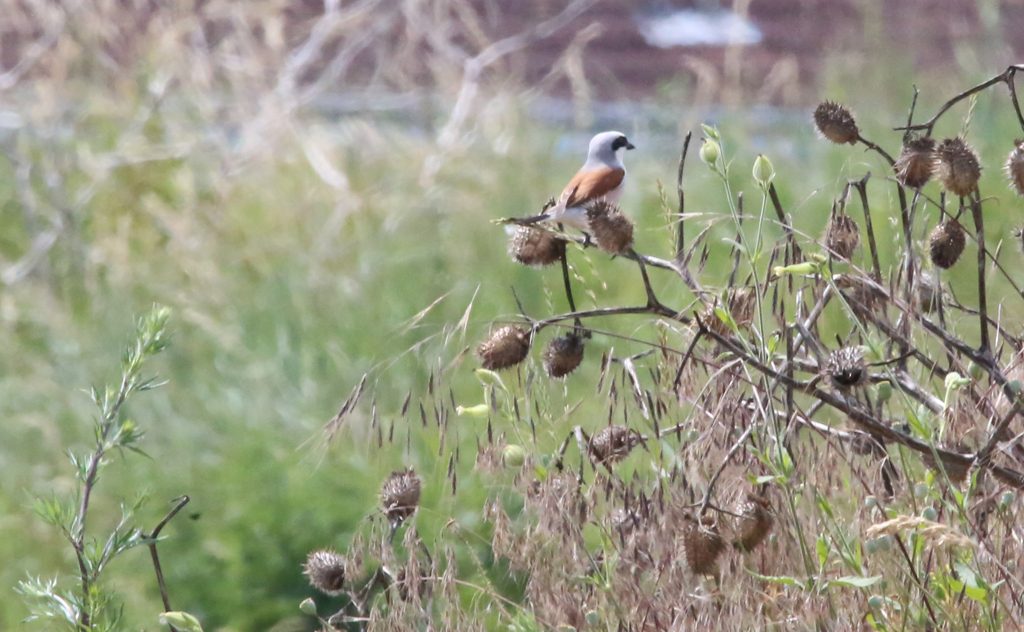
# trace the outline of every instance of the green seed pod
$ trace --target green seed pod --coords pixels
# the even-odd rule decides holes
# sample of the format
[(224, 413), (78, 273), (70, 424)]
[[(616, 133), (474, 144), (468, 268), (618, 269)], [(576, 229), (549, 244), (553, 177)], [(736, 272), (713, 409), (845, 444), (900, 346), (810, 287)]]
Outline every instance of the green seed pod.
[(754, 179), (763, 189), (767, 190), (775, 176), (775, 170), (770, 160), (762, 154), (759, 154), (755, 160), (753, 165), (752, 174)]
[(936, 509), (930, 506), (924, 509), (921, 514), (923, 518), (929, 521), (935, 522), (937, 520), (938, 516)]
[(699, 152), (700, 159), (713, 170), (717, 170), (717, 163), (721, 153), (721, 150), (718, 142), (712, 139), (704, 139)]
[(926, 498), (929, 492), (929, 488), (927, 484), (923, 483), (917, 483), (914, 487), (914, 496), (917, 498)]
[(892, 396), (893, 388), (890, 382), (880, 382), (876, 388), (876, 397), (879, 403), (883, 403), (889, 400)]
[(879, 595), (872, 595), (868, 600), (868, 606), (873, 610), (880, 610), (884, 605), (885, 601), (883, 597)]
[(317, 612), (317, 608), (315, 603), (312, 598), (306, 598), (301, 602), (299, 606), (299, 610), (304, 614), (311, 616), (316, 616)]
[(505, 465), (512, 468), (519, 468), (525, 463), (526, 453), (523, 447), (515, 444), (509, 444), (504, 447), (502, 455)]
[(1005, 491), (999, 496), (998, 504), (1000, 509), (1008, 509), (1015, 499), (1015, 494), (1011, 491)]

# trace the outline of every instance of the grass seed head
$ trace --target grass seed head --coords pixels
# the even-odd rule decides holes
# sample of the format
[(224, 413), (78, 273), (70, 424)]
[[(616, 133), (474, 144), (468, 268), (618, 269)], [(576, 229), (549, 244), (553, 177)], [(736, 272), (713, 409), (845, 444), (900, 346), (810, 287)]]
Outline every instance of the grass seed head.
[(604, 200), (598, 200), (587, 207), (588, 225), (599, 248), (611, 254), (619, 255), (628, 252), (633, 244), (633, 236), (634, 228), (632, 223), (621, 211), (618, 207)]
[(328, 549), (314, 550), (308, 555), (303, 571), (312, 586), (318, 590), (328, 595), (337, 595), (343, 590), (345, 583), (347, 562), (345, 558), (333, 550)]
[(935, 159), (934, 155), (935, 141), (930, 137), (922, 137), (908, 141), (903, 147), (895, 165), (898, 180), (906, 187), (915, 188), (920, 188), (929, 181), (935, 170)]
[(1011, 188), (1020, 196), (1024, 196), (1024, 140), (1018, 139), (1015, 143), (1014, 149), (1010, 152), (1005, 165), (1006, 174), (1010, 181)]
[(935, 150), (935, 168), (944, 188), (955, 195), (965, 197), (974, 192), (977, 187), (980, 176), (981, 169), (978, 157), (975, 151), (960, 136), (943, 140)]
[(932, 263), (939, 268), (947, 269), (954, 265), (961, 255), (965, 247), (966, 237), (964, 229), (956, 219), (951, 218), (944, 221), (934, 228), (929, 237), (929, 252)]
[(512, 259), (524, 265), (531, 266), (545, 266), (559, 261), (565, 253), (567, 241), (546, 230), (525, 226), (517, 226), (510, 236), (508, 244), (508, 252)]
[(852, 388), (861, 385), (867, 380), (868, 374), (867, 367), (863, 357), (863, 351), (858, 347), (845, 347), (832, 352), (829, 356), (826, 363), (826, 370), (833, 384), (841, 390)]
[(389, 520), (392, 524), (400, 524), (415, 512), (419, 503), (421, 491), (421, 481), (411, 466), (403, 470), (394, 471), (383, 483), (380, 496), (382, 509)]
[(509, 325), (493, 331), (489, 337), (477, 347), (476, 353), (484, 369), (499, 370), (514, 366), (522, 362), (527, 357), (530, 347), (530, 337), (529, 332), (521, 327)]
[(844, 213), (836, 213), (831, 216), (826, 232), (826, 244), (829, 251), (842, 260), (849, 260), (860, 242), (859, 228), (853, 218)]
[(831, 142), (838, 144), (855, 144), (859, 135), (859, 131), (853, 116), (849, 109), (842, 105), (831, 101), (825, 101), (818, 105), (814, 113), (814, 122), (820, 134)]
[(576, 369), (582, 362), (584, 355), (584, 345), (582, 337), (574, 332), (552, 339), (545, 350), (543, 359), (545, 370), (550, 377), (557, 379), (565, 377)]

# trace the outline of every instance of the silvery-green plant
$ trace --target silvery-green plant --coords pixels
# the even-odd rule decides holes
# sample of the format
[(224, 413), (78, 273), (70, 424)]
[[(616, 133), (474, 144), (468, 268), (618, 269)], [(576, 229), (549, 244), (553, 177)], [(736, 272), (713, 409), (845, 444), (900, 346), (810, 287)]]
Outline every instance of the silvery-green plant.
[(93, 387), (89, 394), (97, 409), (93, 425), (94, 443), (88, 452), (68, 451), (68, 458), (75, 472), (76, 490), (72, 496), (55, 495), (35, 499), (35, 510), (42, 519), (59, 530), (74, 552), (76, 582), (66, 584), (62, 579), (29, 578), (19, 583), (16, 590), (22, 595), (30, 611), (29, 620), (45, 620), (61, 625), (64, 629), (97, 631), (118, 629), (121, 616), (116, 597), (103, 586), (104, 571), (117, 556), (141, 545), (155, 546), (155, 537), (147, 534), (134, 525), (133, 516), (142, 503), (142, 497), (121, 505), (121, 517), (110, 532), (102, 536), (87, 530), (91, 501), (102, 471), (110, 463), (113, 453), (139, 452), (143, 432), (136, 422), (126, 415), (125, 406), (135, 395), (162, 386), (165, 382), (143, 374), (144, 363), (168, 347), (167, 323), (171, 313), (167, 307), (154, 306), (148, 314), (138, 320), (136, 333), (122, 355), (120, 382), (101, 388)]

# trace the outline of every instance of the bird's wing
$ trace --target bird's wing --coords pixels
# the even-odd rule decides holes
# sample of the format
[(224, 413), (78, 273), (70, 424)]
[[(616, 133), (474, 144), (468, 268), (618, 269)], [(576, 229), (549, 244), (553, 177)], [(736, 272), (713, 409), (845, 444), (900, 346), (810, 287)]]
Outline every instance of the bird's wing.
[(594, 169), (580, 170), (564, 189), (560, 200), (565, 208), (575, 206), (604, 197), (622, 183), (625, 173), (624, 169), (609, 167), (601, 167)]

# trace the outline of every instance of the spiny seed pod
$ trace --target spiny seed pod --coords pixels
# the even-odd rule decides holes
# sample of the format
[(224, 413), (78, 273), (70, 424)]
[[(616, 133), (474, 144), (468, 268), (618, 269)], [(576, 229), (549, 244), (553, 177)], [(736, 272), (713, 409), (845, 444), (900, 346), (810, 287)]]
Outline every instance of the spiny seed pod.
[(690, 516), (684, 516), (685, 524), (682, 539), (685, 560), (692, 573), (705, 575), (712, 574), (716, 571), (716, 564), (718, 556), (722, 553), (725, 547), (725, 543), (718, 530), (716, 523), (705, 518), (705, 523)]
[(938, 176), (946, 190), (961, 197), (966, 197), (976, 189), (980, 176), (981, 169), (978, 157), (972, 148), (960, 137), (944, 139), (938, 146), (935, 152), (935, 168)]
[(1016, 191), (1019, 196), (1024, 196), (1024, 140), (1019, 139), (1015, 141), (1015, 146), (1009, 155), (1005, 167), (1006, 174), (1010, 181), (1011, 187)]
[(922, 137), (911, 140), (904, 145), (895, 165), (897, 179), (905, 186), (911, 188), (921, 188), (931, 178), (935, 168), (935, 159), (934, 155), (935, 141), (929, 137)]
[(616, 206), (602, 199), (590, 204), (586, 209), (589, 227), (599, 248), (611, 254), (623, 254), (629, 251), (633, 243), (633, 224)]
[(508, 251), (511, 258), (522, 264), (530, 266), (545, 266), (558, 261), (564, 256), (567, 241), (546, 230), (525, 226), (517, 226), (511, 234), (508, 245)]
[(848, 261), (860, 243), (859, 228), (854, 219), (845, 213), (834, 213), (831, 217), (826, 232), (826, 244), (829, 251), (841, 259)]
[(868, 376), (867, 367), (863, 358), (863, 351), (858, 347), (845, 347), (832, 352), (829, 356), (826, 363), (826, 370), (833, 384), (843, 390), (861, 385), (865, 382)]
[(527, 357), (530, 347), (530, 333), (521, 327), (511, 325), (502, 327), (494, 331), (489, 337), (477, 347), (476, 353), (484, 369), (499, 370), (517, 365)]
[(930, 258), (933, 264), (942, 269), (947, 269), (954, 265), (961, 255), (965, 247), (966, 237), (964, 229), (956, 219), (951, 218), (944, 221), (932, 230), (929, 240)]
[(859, 131), (852, 114), (848, 108), (832, 101), (825, 101), (817, 106), (814, 113), (814, 120), (817, 128), (821, 135), (830, 141), (837, 144), (855, 144), (859, 136)]
[(581, 364), (584, 354), (584, 344), (581, 336), (574, 332), (552, 339), (545, 350), (543, 359), (545, 370), (550, 377), (556, 379), (564, 377), (572, 372)]
[(382, 509), (393, 526), (398, 526), (415, 512), (419, 504), (421, 489), (421, 481), (411, 466), (406, 469), (394, 471), (385, 481), (382, 487), (380, 496)]
[(852, 308), (862, 313), (869, 314), (884, 306), (887, 301), (884, 291), (879, 288), (869, 278), (850, 275), (842, 275), (837, 278), (836, 283), (839, 288), (843, 290), (843, 294), (847, 299)]
[(607, 465), (611, 465), (625, 458), (637, 444), (642, 443), (643, 439), (639, 433), (622, 425), (612, 425), (604, 428), (595, 435), (590, 441), (590, 454), (596, 462)]
[[(739, 330), (743, 330), (751, 325), (757, 305), (757, 298), (752, 287), (731, 288), (726, 296), (729, 314)], [(714, 304), (708, 306), (702, 318), (705, 325), (723, 337), (732, 333), (726, 322), (721, 319), (716, 312), (715, 308), (721, 306), (721, 301), (717, 299)]]
[(344, 589), (347, 560), (335, 551), (328, 549), (322, 549), (311, 552), (308, 556), (303, 571), (313, 587), (328, 595), (337, 595)]
[(755, 493), (748, 493), (744, 501), (740, 503), (735, 512), (740, 516), (737, 520), (737, 536), (733, 543), (735, 548), (745, 551), (750, 551), (756, 548), (769, 534), (773, 526), (773, 518), (770, 504), (767, 498)]

